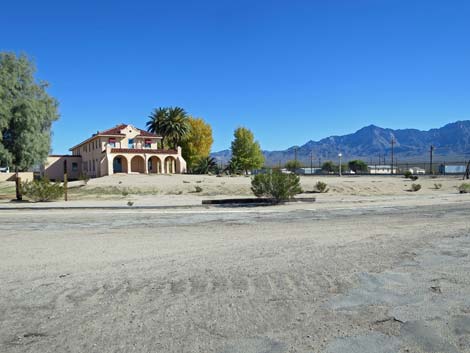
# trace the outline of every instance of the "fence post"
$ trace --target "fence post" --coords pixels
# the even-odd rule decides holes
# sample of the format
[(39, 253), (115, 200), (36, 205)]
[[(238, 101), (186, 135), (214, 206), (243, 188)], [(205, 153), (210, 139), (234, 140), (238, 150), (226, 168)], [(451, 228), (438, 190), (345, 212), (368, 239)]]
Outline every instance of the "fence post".
[(64, 160), (64, 201), (68, 201), (67, 188), (68, 181), (67, 178), (67, 160)]

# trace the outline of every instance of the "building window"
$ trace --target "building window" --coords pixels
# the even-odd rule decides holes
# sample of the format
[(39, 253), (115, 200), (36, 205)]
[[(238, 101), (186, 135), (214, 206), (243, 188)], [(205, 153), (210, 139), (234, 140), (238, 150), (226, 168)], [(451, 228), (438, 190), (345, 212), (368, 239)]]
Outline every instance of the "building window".
[(129, 139), (128, 142), (128, 148), (135, 148), (135, 146), (134, 139)]
[(92, 161), (93, 168), (93, 172), (95, 172), (95, 160)]
[(151, 148), (151, 140), (145, 140), (144, 147), (147, 148)]
[(109, 146), (110, 146), (114, 148), (116, 147), (116, 139), (114, 138), (109, 138), (108, 142)]
[(72, 162), (72, 171), (76, 172), (77, 170), (78, 172), (78, 163), (74, 162)]

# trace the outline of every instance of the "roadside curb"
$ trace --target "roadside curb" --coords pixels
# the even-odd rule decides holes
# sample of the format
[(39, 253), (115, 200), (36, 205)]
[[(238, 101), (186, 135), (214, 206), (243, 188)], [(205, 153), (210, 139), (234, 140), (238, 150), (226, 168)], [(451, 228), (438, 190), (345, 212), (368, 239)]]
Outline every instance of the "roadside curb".
[(184, 205), (152, 206), (59, 206), (41, 207), (43, 206), (35, 207), (31, 206), (19, 207), (0, 207), (0, 211), (17, 210), (80, 210), (134, 210), (171, 209), (181, 209), (200, 208), (204, 207), (207, 208), (207, 205), (201, 205)]

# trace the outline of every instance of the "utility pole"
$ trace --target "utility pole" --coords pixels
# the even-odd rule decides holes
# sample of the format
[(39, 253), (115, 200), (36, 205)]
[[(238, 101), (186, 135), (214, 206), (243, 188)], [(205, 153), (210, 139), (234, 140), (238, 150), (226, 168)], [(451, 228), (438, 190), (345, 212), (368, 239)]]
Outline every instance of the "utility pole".
[(433, 153), (434, 147), (432, 144), (430, 147), (430, 174), (432, 175), (434, 174), (433, 169)]
[[(299, 148), (295, 147), (294, 149), (295, 157), (295, 162), (297, 162), (297, 149)], [(297, 163), (296, 164), (297, 166)]]
[(311, 156), (311, 160), (310, 167), (311, 167), (310, 174), (313, 174), (313, 151), (311, 151), (310, 158)]
[(391, 143), (391, 174), (395, 174), (393, 172), (394, 156), (394, 147), (395, 141), (393, 137), (392, 136)]

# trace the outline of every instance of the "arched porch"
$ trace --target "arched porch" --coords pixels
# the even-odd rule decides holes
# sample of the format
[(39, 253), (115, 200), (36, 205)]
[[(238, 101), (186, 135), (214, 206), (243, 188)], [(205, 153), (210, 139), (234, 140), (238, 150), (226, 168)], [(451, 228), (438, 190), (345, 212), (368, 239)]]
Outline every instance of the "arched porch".
[(145, 161), (143, 157), (141, 156), (134, 156), (131, 160), (131, 172), (136, 173), (144, 173), (146, 172), (145, 167)]
[(150, 156), (152, 157), (148, 158), (148, 173), (158, 173), (158, 174), (162, 173), (162, 163), (159, 157), (155, 156)]
[(177, 172), (177, 165), (175, 157), (169, 156), (165, 158), (164, 163), (164, 169), (165, 173), (170, 174), (178, 173)]
[(119, 155), (113, 158), (113, 173), (128, 173), (128, 162), (127, 158), (121, 155)]

